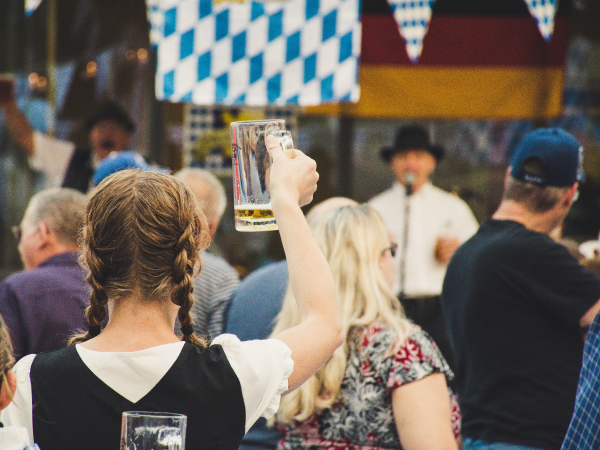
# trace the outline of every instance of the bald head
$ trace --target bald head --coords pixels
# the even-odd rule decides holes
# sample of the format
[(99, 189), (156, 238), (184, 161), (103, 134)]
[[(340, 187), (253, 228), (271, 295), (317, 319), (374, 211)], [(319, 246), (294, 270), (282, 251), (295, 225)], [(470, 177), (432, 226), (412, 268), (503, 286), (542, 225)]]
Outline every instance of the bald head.
[(206, 170), (195, 168), (185, 168), (174, 174), (175, 178), (183, 183), (194, 195), (207, 218), (209, 223), (210, 233), (214, 236), (219, 223), (224, 213), (227, 203), (225, 191), (221, 183), (213, 174)]
[(332, 197), (319, 203), (312, 208), (310, 210), (307, 214), (306, 217), (307, 222), (309, 223), (317, 217), (317, 216), (335, 209), (347, 206), (357, 206), (358, 202), (346, 197)]

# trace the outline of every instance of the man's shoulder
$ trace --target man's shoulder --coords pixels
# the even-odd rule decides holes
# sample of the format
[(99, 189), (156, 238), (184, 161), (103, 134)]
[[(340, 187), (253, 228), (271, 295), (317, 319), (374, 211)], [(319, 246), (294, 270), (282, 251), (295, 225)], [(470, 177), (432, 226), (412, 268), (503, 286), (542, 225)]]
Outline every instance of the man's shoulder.
[(5, 286), (9, 286), (15, 290), (19, 290), (21, 287), (31, 285), (31, 283), (45, 278), (44, 273), (40, 268), (35, 268), (28, 270), (24, 270), (13, 273), (3, 280), (1, 284)]
[(455, 205), (459, 205), (468, 207), (467, 203), (456, 194), (445, 190), (441, 188), (429, 183), (424, 186), (427, 191), (427, 195), (434, 199), (442, 201), (449, 204)]
[(216, 271), (227, 274), (230, 276), (234, 275), (237, 276), (237, 272), (223, 257), (213, 254), (207, 252), (203, 252), (201, 256), (202, 264), (202, 271)]
[[(237, 303), (238, 300), (242, 299), (242, 303), (246, 303), (249, 299), (262, 298), (266, 295), (271, 296), (277, 296), (281, 294), (281, 298), (286, 288), (289, 275), (287, 261), (285, 260), (280, 261), (268, 264), (254, 271), (242, 280), (235, 292), (233, 296), (233, 301)], [(265, 285), (270, 288), (264, 289)]]
[(396, 191), (393, 186), (383, 191), (371, 198), (368, 202), (371, 206), (375, 206), (379, 204), (384, 203), (390, 199), (396, 196)]
[[(200, 273), (193, 281), (195, 289), (197, 289), (198, 293), (203, 292), (207, 295), (213, 295), (215, 290), (223, 292), (232, 293), (239, 283), (239, 276), (236, 270), (223, 258), (217, 255), (204, 252), (201, 255), (202, 265), (202, 269)], [(209, 290), (213, 290), (213, 294), (208, 294)]]
[(529, 261), (542, 256), (551, 251), (559, 250), (563, 247), (544, 234), (531, 230), (516, 222), (500, 220), (489, 219), (484, 221), (476, 233), (457, 250), (457, 256), (475, 251), (479, 255), (494, 255), (491, 262), (506, 258), (516, 258), (521, 262)]
[(10, 286), (15, 290), (25, 289), (29, 291), (33, 291), (39, 288), (43, 290), (54, 283), (66, 287), (73, 286), (73, 280), (80, 280), (82, 286), (87, 284), (85, 279), (86, 273), (84, 269), (76, 263), (71, 263), (62, 258), (61, 264), (53, 264), (43, 265), (32, 269), (16, 272), (7, 277), (2, 283)]
[(271, 281), (274, 279), (283, 279), (287, 280), (288, 276), (288, 268), (286, 259), (281, 261), (273, 262), (257, 269), (248, 275), (241, 283), (245, 285), (252, 284), (261, 284), (266, 281)]

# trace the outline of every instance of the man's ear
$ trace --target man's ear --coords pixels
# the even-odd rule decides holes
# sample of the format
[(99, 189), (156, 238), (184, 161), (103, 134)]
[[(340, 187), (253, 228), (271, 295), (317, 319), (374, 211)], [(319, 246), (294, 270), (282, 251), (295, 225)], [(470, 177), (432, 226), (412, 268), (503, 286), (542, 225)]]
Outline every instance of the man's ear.
[(214, 218), (210, 220), (208, 224), (209, 226), (209, 233), (212, 239), (214, 237), (217, 231), (220, 222), (220, 218), (218, 217), (214, 217)]
[(6, 373), (0, 386), (0, 410), (4, 409), (12, 401), (17, 385), (16, 375), (12, 370), (8, 370)]
[(572, 203), (576, 200), (576, 198), (578, 187), (579, 184), (577, 182), (569, 189), (565, 198), (565, 206), (567, 207), (571, 207)]
[(512, 168), (513, 167), (509, 166), (506, 171), (505, 174), (504, 181), (504, 185), (506, 185), (506, 183), (510, 175)]
[(50, 229), (46, 223), (42, 221), (38, 223), (38, 230), (40, 241), (40, 248), (44, 247), (53, 239), (53, 235)]

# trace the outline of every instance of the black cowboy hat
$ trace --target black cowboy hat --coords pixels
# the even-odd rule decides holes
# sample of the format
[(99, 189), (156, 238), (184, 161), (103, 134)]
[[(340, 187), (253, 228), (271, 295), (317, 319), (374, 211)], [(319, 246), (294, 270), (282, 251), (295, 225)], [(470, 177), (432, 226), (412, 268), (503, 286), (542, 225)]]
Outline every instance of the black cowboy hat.
[(90, 117), (86, 123), (86, 127), (88, 131), (90, 130), (98, 123), (105, 120), (111, 120), (117, 123), (129, 132), (133, 132), (135, 130), (135, 126), (127, 113), (115, 102), (109, 101), (100, 106), (100, 107), (92, 117)]
[(382, 148), (380, 152), (381, 157), (387, 162), (389, 162), (393, 155), (400, 152), (408, 150), (427, 150), (438, 162), (443, 158), (445, 151), (443, 147), (441, 146), (430, 144), (429, 135), (425, 129), (418, 125), (409, 125), (403, 127), (398, 130), (393, 146)]

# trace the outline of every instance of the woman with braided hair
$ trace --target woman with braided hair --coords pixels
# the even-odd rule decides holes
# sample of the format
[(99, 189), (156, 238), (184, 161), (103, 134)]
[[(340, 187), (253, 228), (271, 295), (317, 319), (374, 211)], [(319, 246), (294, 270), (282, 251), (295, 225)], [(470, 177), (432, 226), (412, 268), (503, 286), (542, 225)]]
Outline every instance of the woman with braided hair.
[[(192, 194), (180, 182), (169, 176), (154, 172), (122, 171), (103, 180), (89, 201), (83, 236), (83, 255), (92, 291), (90, 305), (86, 313), (90, 329), (73, 338), (71, 346), (56, 352), (24, 357), (15, 367), (19, 383), (15, 398), (21, 408), (10, 408), (2, 417), (10, 423), (25, 425), (43, 450), (102, 450), (119, 448), (121, 412), (135, 410), (182, 413), (188, 415), (187, 449), (236, 449), (244, 434), (261, 415), (271, 416), (277, 408), (281, 394), (296, 388), (322, 365), (342, 341), (340, 319), (336, 304), (333, 280), (326, 261), (312, 238), (300, 207), (312, 199), (318, 177), (315, 162), (297, 150), (289, 160), (274, 140), (268, 139), (268, 145), (273, 161), (270, 178), (271, 199), (289, 265), (290, 279), (302, 318), (299, 325), (270, 340), (242, 342), (232, 335), (220, 335), (209, 346), (202, 338), (194, 336), (190, 311), (192, 304), (192, 280), (200, 251), (209, 244), (207, 223)], [(182, 325), (183, 340), (179, 340), (173, 331), (176, 317)], [(105, 328), (100, 327), (108, 312), (109, 320)]]

